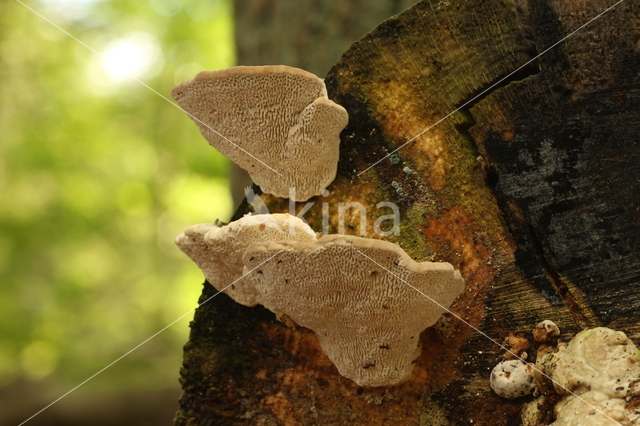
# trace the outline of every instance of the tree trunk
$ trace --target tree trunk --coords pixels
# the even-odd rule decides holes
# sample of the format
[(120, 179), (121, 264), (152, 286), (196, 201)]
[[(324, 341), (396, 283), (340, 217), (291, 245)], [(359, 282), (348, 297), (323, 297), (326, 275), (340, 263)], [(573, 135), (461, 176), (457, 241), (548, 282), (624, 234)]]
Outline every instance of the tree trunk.
[[(385, 22), (352, 46), (331, 70), (326, 79), (330, 98), (348, 109), (351, 122), (343, 132), (338, 173), (327, 197), (319, 197), (305, 216), (315, 230), (322, 231), (322, 204), (329, 208), (331, 233), (338, 232), (337, 203), (358, 201), (367, 207), (367, 229), (359, 229), (359, 217), (350, 209), (345, 233), (380, 238), (373, 230), (374, 220), (390, 212), (375, 206), (384, 201), (396, 202), (401, 212), (400, 234), (387, 237), (417, 260), (448, 261), (458, 268), (466, 279), (466, 289), (443, 318), (420, 335), (423, 349), (411, 379), (402, 385), (385, 388), (363, 388), (340, 376), (308, 329), (289, 329), (264, 308), (244, 308), (221, 294), (198, 309), (186, 348), (181, 380), (185, 391), (175, 424), (320, 425), (518, 425), (521, 404), (531, 399), (503, 400), (490, 390), (488, 378), (502, 351), (493, 340), (501, 343), (509, 331), (529, 334), (538, 321), (549, 318), (559, 325), (565, 340), (584, 327), (602, 325), (625, 331), (633, 339), (640, 335), (638, 316), (640, 239), (640, 7), (637, 0), (627, 0), (518, 71), (513, 72), (613, 4), (605, 1), (441, 1), (424, 1)], [(262, 195), (271, 212), (288, 212), (288, 200)], [(212, 286), (205, 285), (201, 302), (216, 293)], [(397, 156), (378, 161), (398, 148)], [(249, 211), (245, 203), (235, 216)]]

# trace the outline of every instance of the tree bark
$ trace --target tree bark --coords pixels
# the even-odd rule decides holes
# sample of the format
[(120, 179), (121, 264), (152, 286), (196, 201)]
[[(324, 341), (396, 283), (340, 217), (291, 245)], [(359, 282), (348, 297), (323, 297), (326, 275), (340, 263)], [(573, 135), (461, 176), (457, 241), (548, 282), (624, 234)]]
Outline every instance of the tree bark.
[[(367, 207), (367, 229), (359, 229), (359, 216), (350, 209), (345, 233), (380, 238), (373, 230), (374, 220), (390, 212), (375, 206), (384, 201), (396, 202), (401, 212), (401, 233), (387, 237), (417, 260), (449, 261), (463, 273), (467, 287), (442, 320), (421, 334), (423, 350), (410, 381), (390, 388), (362, 388), (340, 375), (321, 350), (311, 330), (286, 328), (266, 309), (241, 307), (222, 294), (197, 309), (182, 371), (184, 394), (175, 424), (322, 425), (358, 424), (363, 425), (518, 425), (521, 404), (531, 399), (504, 400), (491, 392), (487, 376), (502, 354), (499, 344), (510, 331), (529, 334), (538, 321), (549, 318), (559, 325), (566, 340), (584, 327), (603, 325), (624, 331), (634, 339), (640, 335), (638, 316), (640, 239), (640, 4), (627, 0), (537, 58), (533, 59), (613, 4), (609, 1), (424, 1), (385, 22), (350, 48), (325, 78), (330, 98), (347, 108), (351, 122), (343, 132), (338, 174), (327, 197), (319, 197), (305, 216), (315, 230), (322, 231), (322, 203), (330, 209), (330, 233), (338, 232), (337, 203), (358, 201)], [(288, 212), (288, 200), (262, 195), (271, 212)], [(211, 286), (205, 285), (201, 303), (216, 293)], [(400, 147), (396, 157), (379, 160)], [(249, 211), (245, 203), (236, 216)]]

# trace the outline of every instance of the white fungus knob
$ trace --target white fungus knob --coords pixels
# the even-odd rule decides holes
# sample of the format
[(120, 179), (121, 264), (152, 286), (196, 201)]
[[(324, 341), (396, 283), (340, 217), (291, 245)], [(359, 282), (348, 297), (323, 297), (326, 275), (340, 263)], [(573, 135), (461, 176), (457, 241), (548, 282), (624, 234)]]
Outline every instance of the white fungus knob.
[(544, 320), (536, 325), (536, 327), (533, 331), (534, 340), (539, 343), (548, 343), (557, 339), (560, 335), (560, 331), (556, 324), (549, 320)]
[(519, 397), (531, 394), (535, 388), (534, 375), (534, 370), (532, 364), (526, 364), (519, 360), (511, 360), (502, 362), (495, 366), (491, 373), (490, 384), (493, 391), (503, 398), (513, 399)]

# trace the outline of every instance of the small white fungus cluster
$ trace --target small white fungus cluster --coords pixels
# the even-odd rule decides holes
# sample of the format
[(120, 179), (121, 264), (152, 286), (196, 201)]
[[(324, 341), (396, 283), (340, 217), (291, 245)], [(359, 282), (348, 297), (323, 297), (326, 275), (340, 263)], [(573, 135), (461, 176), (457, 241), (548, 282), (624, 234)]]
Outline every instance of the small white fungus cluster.
[(531, 394), (535, 388), (534, 375), (534, 370), (531, 364), (524, 363), (519, 360), (512, 360), (502, 362), (495, 366), (491, 373), (490, 382), (492, 390), (502, 397), (512, 399)]

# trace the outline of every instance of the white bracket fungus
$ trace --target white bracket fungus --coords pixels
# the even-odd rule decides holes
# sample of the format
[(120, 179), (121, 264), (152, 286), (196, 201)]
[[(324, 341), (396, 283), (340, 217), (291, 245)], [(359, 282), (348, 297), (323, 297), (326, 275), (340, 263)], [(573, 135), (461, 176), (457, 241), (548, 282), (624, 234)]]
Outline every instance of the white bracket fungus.
[(504, 398), (513, 399), (531, 394), (535, 388), (534, 367), (530, 364), (524, 363), (519, 360), (509, 360), (497, 364), (492, 370), (490, 378), (490, 386), (495, 393)]
[(342, 235), (330, 235), (313, 242), (302, 243), (289, 241), (256, 243), (249, 247), (244, 255), (245, 271), (251, 270), (280, 251), (276, 257), (260, 266), (250, 274), (256, 288), (270, 309), (277, 313), (284, 313), (298, 324), (314, 331), (323, 349), (342, 375), (351, 379), (361, 386), (385, 386), (396, 385), (409, 378), (421, 351), (418, 340), (422, 331), (435, 323), (465, 287), (460, 273), (447, 263), (415, 262), (398, 246), (389, 242)]
[(335, 179), (339, 154), (339, 134), (348, 123), (348, 114), (344, 108), (328, 99), (324, 81), (313, 74), (300, 69), (284, 66), (239, 66), (222, 70), (201, 72), (194, 78), (177, 85), (172, 91), (172, 96), (197, 124), (206, 140), (220, 152), (246, 170), (264, 192), (285, 198), (290, 197), (290, 188), (295, 188), (294, 201), (303, 201), (320, 194)]
[(612, 398), (624, 398), (630, 396), (640, 396), (640, 390), (634, 387), (640, 380), (640, 351), (623, 332), (601, 327), (583, 331), (577, 334), (569, 344), (561, 346), (555, 356), (555, 368), (552, 373), (552, 377), (555, 381), (556, 392), (563, 394), (569, 390), (578, 394), (588, 391), (597, 391)]
[(175, 241), (179, 248), (193, 260), (203, 272), (208, 282), (220, 291), (228, 287), (224, 292), (237, 302), (247, 306), (254, 306), (261, 302), (260, 296), (247, 278), (232, 284), (242, 276), (243, 268), (242, 257), (247, 247), (258, 241), (271, 241), (290, 240), (311, 242), (316, 240), (316, 235), (310, 227), (300, 218), (286, 214), (274, 214), (272, 215), (248, 215), (225, 226), (221, 227), (211, 224), (201, 224), (192, 226), (186, 229), (184, 233), (178, 236)]
[[(590, 391), (580, 395), (580, 398), (572, 396), (566, 397), (555, 406), (556, 419), (550, 426), (604, 426), (639, 425), (640, 416), (636, 413), (629, 413), (626, 408), (627, 403), (624, 399), (616, 398), (609, 398), (605, 395), (595, 391)], [(596, 407), (600, 412), (595, 409)]]
[[(640, 352), (634, 344), (623, 332), (601, 327), (581, 331), (568, 344), (560, 343), (555, 351), (550, 345), (543, 348), (543, 354), (538, 353), (537, 367), (552, 379), (555, 392), (564, 396), (554, 409), (556, 419), (551, 426), (599, 426), (632, 425), (640, 424), (640, 412), (638, 408), (640, 400)], [(523, 412), (523, 426), (537, 426), (543, 424), (539, 412), (540, 400), (535, 400)]]

